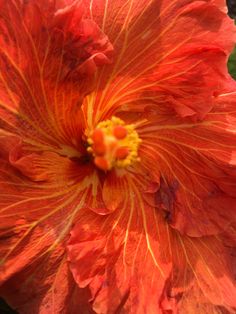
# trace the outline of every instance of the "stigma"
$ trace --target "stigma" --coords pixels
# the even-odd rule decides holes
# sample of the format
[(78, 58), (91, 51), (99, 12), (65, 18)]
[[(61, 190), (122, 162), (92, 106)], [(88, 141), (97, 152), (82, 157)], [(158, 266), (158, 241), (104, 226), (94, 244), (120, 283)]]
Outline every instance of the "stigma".
[(90, 132), (87, 140), (89, 145), (87, 149), (88, 152), (93, 155), (94, 160), (94, 164), (100, 169), (104, 171), (112, 170), (110, 169), (115, 168), (125, 168), (141, 160), (138, 156), (138, 150), (141, 140), (133, 124), (126, 125), (124, 121), (119, 118), (113, 116), (110, 120), (106, 120), (101, 122)]

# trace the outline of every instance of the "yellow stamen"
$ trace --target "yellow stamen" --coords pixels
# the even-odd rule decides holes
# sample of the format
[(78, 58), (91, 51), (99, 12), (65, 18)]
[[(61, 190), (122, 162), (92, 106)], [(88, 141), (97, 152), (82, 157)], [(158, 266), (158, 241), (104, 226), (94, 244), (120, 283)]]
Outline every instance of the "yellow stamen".
[(110, 170), (115, 167), (120, 168), (128, 167), (135, 162), (140, 161), (138, 154), (138, 150), (141, 140), (138, 135), (133, 125), (125, 125), (124, 121), (118, 118), (113, 116), (110, 120), (106, 120), (99, 123), (96, 128), (89, 132), (88, 141), (89, 146), (87, 151), (92, 154), (94, 158), (94, 162), (97, 167), (105, 171)]

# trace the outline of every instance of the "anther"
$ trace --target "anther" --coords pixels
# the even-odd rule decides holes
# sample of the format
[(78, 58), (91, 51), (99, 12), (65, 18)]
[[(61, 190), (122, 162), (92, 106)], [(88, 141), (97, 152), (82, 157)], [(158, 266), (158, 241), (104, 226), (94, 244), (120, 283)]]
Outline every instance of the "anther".
[(88, 152), (92, 154), (94, 158), (94, 162), (97, 167), (102, 170), (105, 171), (111, 170), (113, 167), (122, 168), (130, 166), (132, 163), (140, 161), (138, 154), (138, 150), (141, 140), (138, 135), (133, 125), (125, 125), (124, 121), (116, 117), (112, 117), (111, 120), (103, 121), (98, 124), (96, 128), (88, 132), (88, 140), (89, 147), (87, 148)]

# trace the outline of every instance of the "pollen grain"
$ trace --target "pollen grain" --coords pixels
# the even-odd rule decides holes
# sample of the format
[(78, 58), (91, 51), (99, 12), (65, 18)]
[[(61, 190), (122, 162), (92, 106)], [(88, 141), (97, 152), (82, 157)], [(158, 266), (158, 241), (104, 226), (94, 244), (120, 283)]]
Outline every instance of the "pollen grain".
[(99, 123), (96, 128), (87, 133), (89, 134), (87, 141), (89, 145), (87, 149), (89, 153), (93, 155), (94, 159), (94, 164), (100, 169), (104, 171), (112, 170), (110, 169), (115, 168), (124, 168), (129, 166), (135, 162), (140, 161), (140, 159), (138, 156), (138, 150), (141, 140), (137, 132), (132, 124), (126, 125), (124, 121), (119, 118), (113, 116), (110, 120), (106, 120)]

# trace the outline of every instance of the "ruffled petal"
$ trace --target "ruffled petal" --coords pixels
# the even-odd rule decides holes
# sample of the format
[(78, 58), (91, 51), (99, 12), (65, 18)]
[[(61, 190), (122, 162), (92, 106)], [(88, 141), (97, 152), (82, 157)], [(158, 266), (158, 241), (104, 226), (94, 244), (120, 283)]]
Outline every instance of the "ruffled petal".
[[(199, 308), (199, 313), (203, 313), (207, 309), (213, 313), (217, 313), (218, 308), (222, 307), (231, 311), (236, 305), (232, 254), (235, 243), (229, 248), (222, 235), (217, 237), (213, 236), (194, 238), (183, 236), (170, 227), (166, 220), (166, 214), (159, 208), (151, 206), (143, 199), (143, 189), (139, 190), (142, 185), (130, 174), (119, 180), (121, 197), (117, 209), (109, 215), (99, 217), (85, 210), (81, 212), (77, 223), (72, 230), (67, 248), (70, 267), (75, 280), (80, 287), (89, 287), (91, 292), (91, 300), (94, 310), (98, 313), (113, 313), (119, 310), (130, 313), (155, 313), (159, 311), (171, 311), (175, 313), (186, 313), (190, 309)], [(231, 234), (231, 240), (234, 237), (230, 227), (225, 234)]]
[[(94, 313), (89, 303), (90, 296), (88, 290), (84, 289), (79, 289), (77, 285), (74, 281), (68, 267), (66, 260), (59, 253), (52, 263), (51, 259), (47, 260), (47, 257), (43, 258), (36, 263), (34, 263), (29, 266), (23, 271), (11, 277), (12, 278), (0, 288), (0, 294), (17, 312), (26, 314), (37, 313), (47, 314), (48, 313), (61, 313), (70, 314), (83, 313), (90, 314)], [(49, 265), (46, 268), (42, 267), (41, 263)]]
[(148, 122), (138, 129), (143, 142), (140, 148), (140, 154), (147, 164), (155, 163), (162, 176), (160, 189), (157, 193), (157, 203), (166, 211), (168, 222), (182, 233), (192, 236), (198, 236), (216, 234), (223, 231), (235, 220), (236, 200), (236, 169), (235, 156), (236, 148), (235, 123), (236, 119), (235, 112), (235, 92), (228, 92), (218, 96), (214, 103), (214, 108), (206, 116), (203, 122), (195, 123), (184, 123), (179, 119), (169, 115), (156, 105), (158, 115), (154, 115), (152, 108), (147, 109)]
[(227, 73), (226, 62), (234, 44), (234, 25), (222, 11), (223, 0), (220, 6), (213, 1), (116, 1), (104, 2), (95, 0), (90, 7), (90, 14), (110, 38), (115, 48), (114, 64), (106, 69), (101, 70), (97, 79), (96, 90), (85, 102), (85, 108), (90, 119), (94, 124), (120, 111), (134, 111), (141, 107), (154, 102), (163, 107), (173, 108), (173, 113), (185, 119), (195, 121), (203, 119), (213, 105), (214, 97), (219, 94)]
[[(124, 205), (126, 199), (127, 199), (125, 185), (126, 187), (127, 183), (123, 176), (126, 174), (124, 173), (119, 177), (115, 172), (115, 171), (110, 172), (112, 173), (107, 174), (103, 187), (102, 191), (102, 195), (104, 203), (107, 209), (111, 212), (115, 211), (117, 209), (121, 209)], [(132, 194), (128, 196), (132, 197)]]
[[(64, 145), (70, 145), (78, 149), (83, 124), (80, 109), (83, 96), (92, 90), (94, 75), (98, 67), (111, 61), (112, 47), (108, 39), (95, 22), (83, 16), (83, 7), (80, 1), (73, 1), (73, 3), (60, 3), (59, 8), (55, 1), (34, 1), (26, 2), (10, 0), (6, 2), (1, 2), (0, 7), (1, 12), (0, 25), (1, 34), (0, 39), (0, 64), (1, 68), (0, 83), (0, 126), (9, 132), (13, 133), (32, 141), (58, 147)], [(67, 122), (69, 118), (72, 122), (69, 128)]]
[(98, 313), (114, 313), (119, 310), (127, 312), (142, 313), (154, 313), (159, 306), (159, 302), (165, 282), (170, 270), (170, 266), (167, 256), (161, 254), (161, 238), (164, 233), (166, 236), (166, 230), (159, 220), (158, 214), (156, 210), (143, 201), (142, 194), (138, 189), (139, 183), (129, 175), (123, 176), (123, 185), (120, 179), (121, 189), (121, 193), (125, 198), (121, 198), (118, 209), (109, 215), (99, 217), (86, 211), (82, 213), (71, 233), (71, 237), (68, 244), (68, 255), (70, 264), (70, 268), (77, 283), (81, 287), (89, 286), (91, 291), (93, 305), (93, 309)]
[[(218, 313), (222, 307), (228, 313), (233, 313), (236, 305), (235, 298), (236, 293), (234, 277), (234, 264), (232, 258), (232, 251), (224, 241), (222, 236), (218, 237), (205, 237), (197, 239), (182, 237), (177, 234), (177, 242), (172, 237), (173, 267), (172, 275), (167, 283), (162, 305), (164, 309), (172, 310), (177, 310), (177, 313), (195, 313), (196, 308), (198, 313), (206, 313), (206, 308), (211, 313)], [(234, 241), (234, 252), (236, 247)], [(178, 246), (178, 251), (174, 251)]]
[[(80, 295), (67, 271), (65, 260), (64, 242), (73, 223), (81, 207), (90, 202), (89, 190), (93, 188), (93, 170), (86, 160), (86, 148), (82, 136), (84, 129), (84, 117), (81, 108), (81, 100), (93, 87), (93, 79), (98, 67), (111, 61), (112, 47), (108, 39), (94, 21), (84, 17), (83, 8), (80, 1), (14, 1), (0, 2), (0, 47), (0, 163), (0, 213), (1, 269), (0, 273), (1, 293), (14, 307), (25, 313), (40, 313), (55, 312), (76, 313), (84, 299), (76, 299)], [(64, 286), (60, 287), (60, 282), (64, 282)], [(66, 306), (70, 298), (70, 306)]]
[[(9, 145), (12, 136), (4, 146), (2, 140), (0, 146), (4, 153), (1, 157), (0, 176), (0, 221), (0, 244), (1, 248), (0, 259), (0, 292), (12, 306), (25, 313), (46, 313), (54, 308), (56, 313), (63, 311), (67, 313), (76, 313), (75, 309), (83, 300), (76, 299), (78, 294), (73, 281), (68, 274), (65, 253), (65, 242), (72, 226), (79, 212), (84, 205), (89, 203), (91, 199), (89, 192), (93, 185), (93, 171), (91, 167), (81, 161), (74, 161), (50, 152), (27, 154), (28, 147), (23, 146), (14, 138), (15, 145)], [(71, 304), (66, 307), (69, 299)]]

